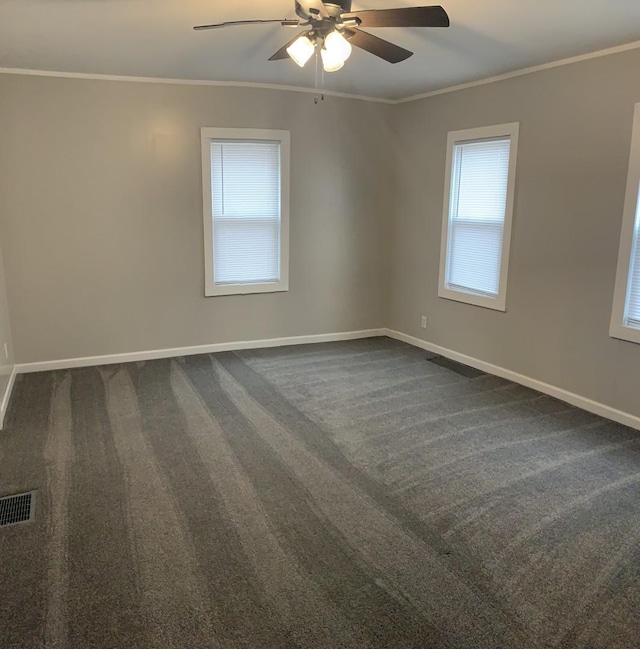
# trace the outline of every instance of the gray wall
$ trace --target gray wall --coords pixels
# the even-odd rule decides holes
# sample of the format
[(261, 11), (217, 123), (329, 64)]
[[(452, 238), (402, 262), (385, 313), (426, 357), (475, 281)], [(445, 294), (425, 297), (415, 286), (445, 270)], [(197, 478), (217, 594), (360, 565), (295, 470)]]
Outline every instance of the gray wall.
[[(634, 103), (640, 101), (640, 49), (430, 98), (394, 107), (397, 199), (393, 225), (389, 327), (551, 384), (640, 416), (640, 345), (613, 339), (608, 336), (630, 147)], [(447, 131), (517, 121), (520, 125), (516, 196), (506, 314), (438, 298), (437, 293)], [(420, 329), (420, 314), (428, 315), (428, 329)]]
[[(311, 94), (253, 89), (97, 81), (0, 75), (0, 236), (11, 244), (4, 250), (17, 360), (21, 363), (221, 342), (346, 331), (384, 326), (383, 286), (387, 276), (382, 220), (389, 216), (388, 105), (332, 97), (316, 106)], [(204, 293), (200, 126), (290, 129), (292, 142), (290, 282), (289, 293), (205, 298)]]
[[(10, 321), (9, 306), (7, 298), (3, 260), (1, 250), (0, 252), (0, 402), (2, 400), (9, 382), (10, 377), (14, 364), (14, 355)], [(6, 346), (7, 354), (5, 354), (5, 344)]]
[[(0, 75), (0, 220), (17, 363), (231, 341), (389, 327), (571, 391), (639, 416), (640, 346), (608, 337), (634, 106), (640, 100), (639, 49), (396, 106), (332, 98), (316, 107), (309, 94), (262, 90), (78, 80)], [(291, 290), (284, 294), (204, 298), (199, 130), (202, 125), (288, 129), (292, 135)], [(506, 314), (437, 298), (437, 288), (446, 137), (449, 130), (520, 121), (517, 189)], [(428, 315), (428, 329), (420, 329), (420, 315)]]

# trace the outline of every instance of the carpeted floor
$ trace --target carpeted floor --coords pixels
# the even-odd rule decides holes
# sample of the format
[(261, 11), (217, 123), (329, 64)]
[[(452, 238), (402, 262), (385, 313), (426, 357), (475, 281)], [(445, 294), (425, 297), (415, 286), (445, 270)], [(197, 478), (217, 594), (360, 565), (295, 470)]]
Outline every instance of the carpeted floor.
[(19, 376), (5, 430), (0, 435), (0, 495), (37, 489), (36, 522), (0, 528), (0, 645), (4, 648), (90, 649), (310, 648), (638, 648), (640, 639), (640, 434), (505, 380), (461, 368), (385, 337), (360, 341), (201, 356)]

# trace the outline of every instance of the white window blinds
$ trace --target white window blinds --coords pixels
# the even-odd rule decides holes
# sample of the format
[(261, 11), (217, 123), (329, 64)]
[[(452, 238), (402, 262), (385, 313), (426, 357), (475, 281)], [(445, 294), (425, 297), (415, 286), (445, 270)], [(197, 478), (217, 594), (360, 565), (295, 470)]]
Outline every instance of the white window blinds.
[(280, 281), (281, 180), (280, 153), (280, 142), (213, 140), (211, 144), (211, 187), (213, 230), (213, 264), (214, 284), (220, 285), (273, 283)]
[(636, 208), (632, 248), (628, 282), (628, 296), (627, 296), (624, 322), (625, 326), (640, 329), (640, 198)]
[(504, 230), (509, 177), (510, 137), (502, 137), (493, 139), (455, 143), (453, 151), (451, 178), (451, 192), (449, 204), (449, 229), (445, 286), (449, 289), (493, 298), (499, 294)]

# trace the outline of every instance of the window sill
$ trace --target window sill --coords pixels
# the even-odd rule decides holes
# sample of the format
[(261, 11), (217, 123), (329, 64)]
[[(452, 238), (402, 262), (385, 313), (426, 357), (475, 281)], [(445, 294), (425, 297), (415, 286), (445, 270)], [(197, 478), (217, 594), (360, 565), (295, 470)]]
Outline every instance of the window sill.
[(284, 292), (289, 291), (288, 282), (282, 281), (278, 282), (255, 284), (243, 284), (215, 285), (207, 286), (205, 290), (205, 297), (210, 297), (238, 295)]
[(611, 324), (610, 331), (610, 337), (638, 344), (640, 344), (640, 329), (637, 329), (617, 324)]
[(491, 298), (464, 292), (451, 290), (441, 286), (437, 294), (441, 298), (490, 309), (502, 312), (506, 312), (506, 301), (504, 295), (500, 295), (495, 298)]

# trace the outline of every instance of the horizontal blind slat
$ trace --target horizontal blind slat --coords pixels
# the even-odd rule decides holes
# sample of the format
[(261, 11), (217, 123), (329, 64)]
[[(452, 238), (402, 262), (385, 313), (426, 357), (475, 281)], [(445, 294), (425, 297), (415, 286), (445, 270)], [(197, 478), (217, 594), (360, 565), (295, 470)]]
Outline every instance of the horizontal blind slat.
[(455, 290), (464, 290), (481, 295), (496, 297), (499, 292), (501, 260), (508, 185), (510, 146), (510, 137), (489, 140), (462, 142), (455, 145), (452, 162), (448, 252), (446, 285)]
[(216, 225), (214, 240), (214, 273), (217, 284), (240, 283), (262, 283), (279, 281), (278, 247), (279, 225), (278, 221), (267, 221), (248, 224), (237, 220)]
[(500, 267), (502, 247), (503, 226), (479, 222), (475, 224), (457, 223), (453, 221), (451, 232), (450, 259), (450, 269), (448, 281), (449, 286), (463, 287), (475, 292), (496, 296), (499, 290)]
[(280, 142), (213, 140), (211, 144), (211, 175), (214, 251), (214, 284), (248, 284), (278, 282), (280, 278), (280, 220), (281, 216), (280, 175)]
[(635, 328), (640, 328), (640, 200), (636, 216), (636, 221), (634, 231), (634, 239), (632, 248), (629, 278), (628, 295), (625, 316), (625, 325)]

